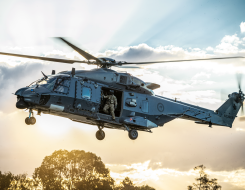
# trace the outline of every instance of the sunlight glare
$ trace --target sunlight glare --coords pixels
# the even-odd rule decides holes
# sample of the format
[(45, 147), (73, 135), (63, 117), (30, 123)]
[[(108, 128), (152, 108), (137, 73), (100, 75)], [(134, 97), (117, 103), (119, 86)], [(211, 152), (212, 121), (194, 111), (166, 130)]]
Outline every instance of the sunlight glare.
[(44, 115), (43, 113), (41, 117), (38, 116), (37, 119), (37, 126), (43, 133), (54, 136), (64, 135), (65, 134), (69, 131), (71, 126), (70, 125), (71, 120), (70, 122), (68, 119), (51, 115)]

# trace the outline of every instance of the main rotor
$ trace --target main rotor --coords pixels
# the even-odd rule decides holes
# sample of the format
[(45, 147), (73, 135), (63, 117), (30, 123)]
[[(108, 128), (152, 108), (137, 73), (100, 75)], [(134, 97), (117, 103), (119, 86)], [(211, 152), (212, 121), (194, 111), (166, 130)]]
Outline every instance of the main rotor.
[(199, 59), (194, 59), (174, 60), (155, 61), (145, 62), (135, 62), (117, 61), (111, 58), (103, 57), (95, 57), (92, 55), (81, 49), (65, 39), (60, 37), (57, 38), (62, 41), (76, 51), (86, 59), (87, 60), (80, 61), (82, 60), (75, 60), (67, 59), (53, 58), (37, 56), (25, 55), (21, 54), (17, 54), (1, 52), (0, 53), (2, 55), (14, 56), (19, 57), (28, 58), (55, 62), (66, 63), (70, 64), (77, 63), (85, 63), (89, 65), (96, 65), (102, 68), (109, 68), (113, 66), (118, 67), (126, 65), (133, 65), (152, 64), (159, 63), (178, 62), (196, 61), (211, 60), (231, 59), (240, 58), (245, 58), (244, 56), (224, 57), (215, 57)]

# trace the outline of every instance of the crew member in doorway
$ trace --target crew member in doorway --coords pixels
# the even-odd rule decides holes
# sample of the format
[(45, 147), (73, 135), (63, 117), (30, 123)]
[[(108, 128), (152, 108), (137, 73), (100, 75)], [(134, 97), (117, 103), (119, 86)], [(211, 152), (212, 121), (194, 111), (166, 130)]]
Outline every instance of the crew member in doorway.
[(109, 114), (109, 111), (108, 111), (110, 108), (110, 112), (113, 120), (115, 120), (115, 114), (114, 112), (117, 107), (117, 99), (114, 95), (114, 91), (112, 90), (110, 90), (110, 94), (106, 96), (102, 96), (107, 99), (106, 104), (104, 106), (103, 111), (108, 114)]

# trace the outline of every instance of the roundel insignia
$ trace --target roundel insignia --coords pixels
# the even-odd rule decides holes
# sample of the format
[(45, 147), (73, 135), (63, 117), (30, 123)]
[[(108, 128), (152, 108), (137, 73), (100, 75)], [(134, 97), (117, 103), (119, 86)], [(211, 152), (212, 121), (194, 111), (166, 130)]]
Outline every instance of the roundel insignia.
[(157, 107), (159, 112), (163, 112), (164, 111), (164, 107), (162, 103), (158, 103)]

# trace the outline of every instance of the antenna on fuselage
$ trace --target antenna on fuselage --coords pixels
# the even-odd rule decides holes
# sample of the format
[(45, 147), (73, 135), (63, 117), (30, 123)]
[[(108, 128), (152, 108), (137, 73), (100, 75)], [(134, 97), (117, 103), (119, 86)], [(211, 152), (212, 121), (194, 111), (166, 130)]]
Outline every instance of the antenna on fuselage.
[(41, 72), (43, 75), (46, 80), (48, 78), (47, 75), (45, 75), (41, 70)]
[(73, 78), (75, 74), (75, 68), (72, 68), (71, 74)]

